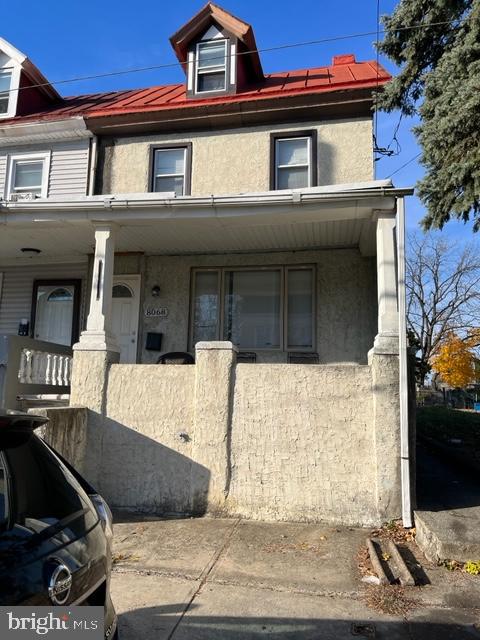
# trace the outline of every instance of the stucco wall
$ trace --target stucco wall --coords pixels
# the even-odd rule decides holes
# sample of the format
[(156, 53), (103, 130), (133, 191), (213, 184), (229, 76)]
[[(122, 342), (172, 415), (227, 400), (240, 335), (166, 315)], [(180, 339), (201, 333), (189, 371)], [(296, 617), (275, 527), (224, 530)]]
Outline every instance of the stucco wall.
[[(101, 478), (100, 489), (115, 507), (134, 507), (143, 510), (162, 512), (192, 512), (191, 484), (204, 486), (208, 481), (208, 472), (191, 459), (191, 437), (193, 429), (193, 400), (195, 373), (194, 367), (182, 366), (136, 366), (115, 364), (111, 366), (108, 379), (108, 388), (102, 442), (102, 465), (105, 470)], [(188, 434), (187, 441), (181, 438), (180, 433)]]
[[(376, 281), (376, 267), (374, 258), (363, 258), (358, 250), (319, 250), (314, 251), (280, 252), (260, 254), (207, 255), (189, 256), (146, 256), (141, 260), (131, 256), (115, 256), (115, 273), (139, 273), (141, 268), (143, 292), (139, 331), (139, 360), (144, 363), (156, 363), (159, 353), (143, 349), (147, 331), (163, 332), (162, 351), (185, 351), (188, 347), (188, 334), (191, 276), (192, 267), (256, 266), (300, 264), (315, 264), (317, 279), (316, 288), (316, 350), (319, 354), (321, 363), (351, 363), (366, 364), (368, 351), (372, 346), (376, 332), (377, 314)], [(287, 357), (285, 352), (262, 352), (257, 353), (258, 362), (285, 362)], [(158, 306), (168, 307), (168, 318), (145, 317), (145, 308)], [(151, 288), (156, 285), (160, 286), (161, 294), (157, 299), (151, 296)]]
[(94, 352), (75, 352), (74, 383), (81, 387), (89, 413), (84, 435), (67, 425), (79, 447), (73, 447), (70, 439), (56, 435), (57, 442), (114, 507), (158, 513), (209, 513), (269, 520), (328, 521), (334, 523), (375, 525), (399, 515), (400, 502), (397, 356), (373, 355), (369, 366), (341, 365), (236, 364), (234, 346), (227, 342), (198, 343), (195, 366), (108, 365), (106, 378), (88, 376), (90, 355), (94, 365), (98, 358)]
[(316, 129), (318, 133), (318, 185), (324, 185), (373, 180), (372, 131), (372, 118), (356, 118), (349, 120), (339, 120), (293, 123), (237, 129), (195, 132), (179, 135), (155, 135), (117, 138), (108, 141), (103, 154), (102, 193), (129, 193), (149, 191), (150, 146), (156, 144), (192, 142), (192, 175), (191, 194), (201, 196), (205, 195), (264, 191), (269, 189), (270, 153), (270, 132), (293, 132), (301, 130)]
[(232, 424), (232, 479), (228, 503), (232, 513), (262, 519), (313, 520), (319, 517), (331, 521), (368, 524), (376, 521), (376, 512), (374, 432), (372, 418), (371, 372), (369, 366), (323, 366), (238, 364), (236, 370)]

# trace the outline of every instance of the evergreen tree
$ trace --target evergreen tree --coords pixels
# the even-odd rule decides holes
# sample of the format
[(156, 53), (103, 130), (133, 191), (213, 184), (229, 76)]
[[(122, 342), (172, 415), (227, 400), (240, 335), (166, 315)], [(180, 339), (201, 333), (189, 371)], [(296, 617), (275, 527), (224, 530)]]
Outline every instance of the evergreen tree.
[[(418, 194), (428, 210), (423, 222), (424, 229), (441, 228), (452, 217), (466, 221), (473, 218), (475, 232), (480, 230), (480, 0), (401, 0), (393, 14), (383, 18), (386, 35), (378, 50), (399, 65), (401, 71), (377, 98), (377, 107), (388, 112), (398, 108), (406, 115), (420, 114), (420, 124), (414, 130), (422, 150), (421, 162), (427, 172), (417, 186)], [(412, 25), (422, 25), (422, 28), (404, 29)]]

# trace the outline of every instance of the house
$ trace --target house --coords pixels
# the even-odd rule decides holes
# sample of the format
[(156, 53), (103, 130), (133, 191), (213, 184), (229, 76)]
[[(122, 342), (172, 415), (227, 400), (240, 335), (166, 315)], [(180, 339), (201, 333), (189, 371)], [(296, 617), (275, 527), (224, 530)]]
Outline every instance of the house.
[[(185, 76), (180, 84), (62, 98), (27, 58), (5, 41), (0, 41), (0, 194), (0, 272), (1, 276), (0, 327), (10, 353), (3, 400), (13, 406), (21, 393), (70, 392), (70, 409), (48, 409), (53, 430), (67, 448), (65, 434), (70, 431), (77, 444), (67, 452), (116, 507), (163, 512), (213, 512), (274, 519), (292, 519), (373, 524), (409, 511), (408, 431), (406, 426), (404, 341), (399, 339), (403, 306), (403, 222), (405, 189), (396, 189), (390, 181), (373, 179), (372, 92), (391, 78), (377, 62), (359, 62), (353, 54), (335, 56), (328, 66), (265, 75), (251, 25), (210, 2), (169, 39)], [(164, 352), (188, 352), (195, 357), (195, 366), (155, 365)]]

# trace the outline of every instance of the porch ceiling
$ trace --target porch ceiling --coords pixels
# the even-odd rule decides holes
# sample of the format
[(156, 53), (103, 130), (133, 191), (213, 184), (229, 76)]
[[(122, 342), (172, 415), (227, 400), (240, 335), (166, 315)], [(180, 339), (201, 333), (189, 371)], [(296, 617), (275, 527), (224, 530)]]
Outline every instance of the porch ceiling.
[(107, 196), (95, 196), (68, 202), (37, 201), (32, 204), (0, 207), (0, 263), (24, 257), (21, 247), (32, 247), (40, 250), (42, 259), (81, 256), (94, 252), (94, 227), (99, 224), (114, 224), (118, 230), (115, 246), (117, 252), (144, 252), (150, 254), (181, 254), (237, 252), (322, 248), (359, 247), (364, 255), (373, 255), (375, 251), (375, 228), (374, 211), (380, 209), (395, 212), (395, 194), (382, 189), (336, 193), (308, 190), (302, 193), (282, 192), (229, 197), (193, 198), (159, 198), (157, 194), (133, 194), (113, 197)]

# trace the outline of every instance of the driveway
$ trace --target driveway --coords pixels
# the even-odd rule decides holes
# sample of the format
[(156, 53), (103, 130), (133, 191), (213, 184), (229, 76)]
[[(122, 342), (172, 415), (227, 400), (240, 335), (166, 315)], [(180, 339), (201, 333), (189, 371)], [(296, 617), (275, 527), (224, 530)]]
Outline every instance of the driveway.
[(480, 623), (480, 579), (430, 565), (419, 555), (428, 584), (404, 590), (401, 596), (409, 604), (400, 615), (389, 615), (366, 606), (380, 587), (367, 586), (360, 579), (357, 555), (369, 532), (364, 529), (303, 524), (269, 523), (210, 518), (170, 520), (132, 518), (119, 515), (115, 527), (115, 563), (112, 581), (112, 593), (119, 617), (121, 640), (254, 640), (267, 638), (271, 640), (340, 640), (354, 637), (396, 640), (480, 638), (476, 623)]

